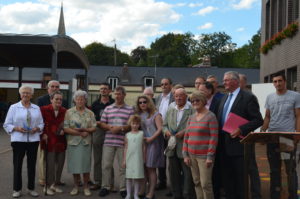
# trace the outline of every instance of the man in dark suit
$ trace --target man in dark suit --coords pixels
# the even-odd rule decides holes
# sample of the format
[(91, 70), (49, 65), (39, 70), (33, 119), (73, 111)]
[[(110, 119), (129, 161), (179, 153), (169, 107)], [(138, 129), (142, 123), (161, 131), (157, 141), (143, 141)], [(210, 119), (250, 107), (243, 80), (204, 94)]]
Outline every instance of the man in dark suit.
[[(50, 94), (54, 93), (55, 92), (60, 90), (60, 85), (59, 81), (55, 80), (51, 80), (50, 82), (49, 80), (47, 87), (47, 92), (49, 92), (45, 95), (41, 96), (37, 98), (37, 104), (39, 107), (51, 104), (50, 99)], [(65, 108), (68, 108), (67, 101), (65, 100), (63, 100), (63, 104), (61, 105)]]
[[(162, 116), (162, 117), (164, 121), (168, 108), (168, 107), (174, 100), (174, 98), (172, 92), (171, 93), (172, 87), (172, 80), (169, 78), (163, 78), (161, 81), (161, 85), (162, 93), (158, 96), (155, 99), (156, 107), (159, 112)], [(167, 184), (166, 175), (166, 168), (159, 168), (158, 176), (159, 182), (156, 187), (157, 190), (164, 189), (166, 188), (166, 182)]]
[[(223, 183), (226, 194), (226, 199), (244, 199), (244, 146), (240, 142), (240, 137), (245, 136), (252, 131), (253, 131), (262, 125), (263, 121), (261, 114), (259, 110), (259, 105), (256, 96), (249, 92), (240, 89), (239, 84), (239, 73), (232, 71), (224, 73), (223, 83), (225, 88), (229, 93), (222, 98), (218, 109), (217, 116), (219, 123), (219, 143), (217, 153), (221, 153), (221, 159)], [(232, 132), (226, 132), (222, 130), (229, 113), (233, 113), (248, 120), (249, 122), (240, 126)]]

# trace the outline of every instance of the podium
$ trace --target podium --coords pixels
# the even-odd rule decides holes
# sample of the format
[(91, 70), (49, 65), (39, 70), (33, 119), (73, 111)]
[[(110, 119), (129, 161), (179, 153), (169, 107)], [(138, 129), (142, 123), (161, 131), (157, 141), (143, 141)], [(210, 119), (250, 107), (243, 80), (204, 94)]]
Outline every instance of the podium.
[(241, 140), (240, 141), (244, 146), (244, 180), (245, 180), (244, 184), (245, 188), (244, 187), (245, 194), (244, 199), (249, 199), (249, 178), (248, 173), (249, 167), (248, 169), (249, 163), (249, 154), (248, 147), (246, 147), (247, 144), (251, 144), (260, 143), (264, 144), (273, 143), (279, 143), (279, 141), (280, 137), (287, 138), (293, 140), (299, 140), (300, 136), (300, 132), (251, 132), (245, 137)]

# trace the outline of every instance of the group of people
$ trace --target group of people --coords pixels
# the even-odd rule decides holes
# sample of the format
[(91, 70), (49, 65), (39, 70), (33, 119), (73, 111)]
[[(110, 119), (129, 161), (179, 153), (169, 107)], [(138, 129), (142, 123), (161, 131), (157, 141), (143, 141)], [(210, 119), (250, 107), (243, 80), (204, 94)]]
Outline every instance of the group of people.
[[(30, 102), (34, 91), (31, 86), (22, 86), (19, 90), (21, 101), (10, 106), (4, 125), (6, 132), (11, 135), (11, 145), (13, 149), (13, 197), (20, 197), (22, 188), (22, 167), (23, 159), (26, 153), (28, 168), (28, 193), (35, 197), (39, 195), (35, 190), (35, 164), (39, 158), (40, 182), (45, 181), (44, 192), (49, 195), (62, 192), (60, 185), (65, 184), (60, 180), (66, 156), (68, 172), (73, 175), (74, 185), (70, 195), (79, 195), (79, 187), (83, 180), (83, 194), (90, 197), (92, 190), (100, 189), (98, 196), (104, 197), (114, 190), (114, 176), (118, 172), (119, 191), (122, 198), (131, 199), (154, 199), (156, 189), (166, 188), (167, 178), (166, 172), (169, 172), (170, 192), (167, 194), (175, 199), (219, 199), (223, 197), (227, 199), (243, 199), (245, 195), (244, 149), (250, 153), (248, 174), (250, 178), (251, 192), (252, 199), (261, 199), (260, 182), (256, 161), (254, 144), (245, 146), (240, 143), (240, 139), (261, 126), (261, 131), (284, 131), (291, 132), (300, 131), (300, 94), (286, 89), (286, 77), (282, 74), (275, 74), (272, 80), (277, 92), (267, 97), (265, 119), (262, 118), (256, 96), (245, 88), (246, 76), (233, 71), (224, 73), (223, 82), (226, 94), (218, 92), (218, 81), (215, 76), (199, 77), (195, 79), (195, 91), (189, 96), (183, 85), (178, 84), (173, 86), (171, 78), (162, 78), (161, 83), (161, 94), (154, 98), (153, 88), (145, 88), (143, 94), (137, 97), (134, 107), (125, 104), (126, 91), (124, 87), (117, 85), (112, 98), (110, 84), (100, 83), (100, 97), (88, 109), (87, 104), (87, 92), (80, 90), (76, 91), (73, 97), (74, 107), (67, 110), (63, 99), (63, 95), (59, 90), (59, 82), (54, 80), (48, 83), (48, 94), (38, 99), (38, 106)], [(270, 188), (271, 198), (279, 199), (281, 187), (280, 171), (280, 156), (279, 143), (267, 144), (268, 159), (270, 164), (271, 182)], [(295, 160), (291, 158), (285, 161), (288, 173), (289, 199), (296, 198), (297, 194), (297, 175), (295, 171)], [(235, 114), (249, 121), (230, 131), (222, 127), (230, 125), (227, 118)], [(94, 184), (90, 185), (91, 158), (93, 153)], [(288, 152), (291, 157), (295, 155), (295, 149)], [(113, 160), (117, 159), (117, 168), (114, 168)]]

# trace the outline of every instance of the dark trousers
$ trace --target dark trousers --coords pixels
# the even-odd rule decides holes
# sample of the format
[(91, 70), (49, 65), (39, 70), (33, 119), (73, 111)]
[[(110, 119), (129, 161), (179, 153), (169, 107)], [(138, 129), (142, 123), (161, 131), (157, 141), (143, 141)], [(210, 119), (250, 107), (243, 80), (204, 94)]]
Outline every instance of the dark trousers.
[[(158, 168), (158, 175), (159, 183), (165, 185), (167, 184), (167, 180), (166, 171), (167, 170), (166, 167), (167, 166), (160, 168)], [(167, 140), (164, 140), (164, 149), (166, 149), (167, 144)], [(166, 158), (164, 155), (165, 161), (166, 163)]]
[(184, 163), (183, 158), (178, 158), (175, 152), (175, 155), (171, 157), (167, 158), (169, 159), (169, 173), (171, 184), (171, 188), (173, 195), (174, 198), (179, 199), (179, 198), (192, 199), (196, 197), (196, 194), (194, 188), (193, 180), (190, 167), (189, 167)]
[(246, 149), (244, 149), (248, 151), (248, 158), (249, 156), (248, 165), (248, 174), (250, 178), (251, 198), (254, 199), (260, 199), (262, 198), (261, 193), (261, 183), (260, 179), (257, 165), (256, 161), (255, 148), (255, 144), (247, 144), (244, 146), (248, 148)]
[[(270, 191), (271, 197), (269, 198), (275, 199), (279, 199), (280, 197), (281, 185), (281, 154), (279, 148), (279, 144), (277, 143), (270, 143), (272, 144), (267, 144), (267, 155), (269, 163), (270, 169)], [(289, 153), (290, 157), (290, 159), (284, 160), (285, 165), (286, 169), (286, 173), (288, 177), (288, 183), (289, 199), (293, 199), (297, 198), (297, 188), (298, 188), (296, 168), (295, 151)]]
[(226, 199), (244, 199), (244, 156), (229, 156), (225, 153), (222, 153), (221, 163), (222, 167), (222, 176), (223, 182), (222, 182), (224, 186), (226, 194)]
[(217, 148), (217, 152), (215, 158), (214, 167), (213, 165), (212, 181), (213, 185), (214, 199), (220, 199), (221, 195), (221, 188), (223, 188), (222, 183), (221, 166), (221, 153), (220, 153)]
[(27, 168), (28, 184), (27, 188), (31, 190), (34, 190), (35, 186), (35, 178), (36, 166), (37, 152), (39, 144), (39, 142), (12, 142), (11, 145), (13, 149), (13, 163), (14, 169), (13, 190), (18, 191), (22, 190), (22, 168), (23, 160), (26, 153), (27, 159)]

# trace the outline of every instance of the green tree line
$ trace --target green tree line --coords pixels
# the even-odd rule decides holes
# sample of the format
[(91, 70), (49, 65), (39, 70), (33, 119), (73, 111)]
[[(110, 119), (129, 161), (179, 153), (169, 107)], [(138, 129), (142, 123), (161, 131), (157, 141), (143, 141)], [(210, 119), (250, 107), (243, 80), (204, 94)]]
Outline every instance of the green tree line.
[[(260, 30), (244, 45), (238, 48), (234, 42), (232, 42), (231, 37), (224, 32), (216, 32), (208, 34), (202, 34), (196, 38), (192, 33), (179, 34), (169, 33), (164, 35), (152, 42), (149, 48), (143, 46), (139, 46), (133, 50), (128, 54), (121, 51), (97, 42), (94, 42), (84, 47), (83, 49), (87, 56), (91, 65), (105, 65), (112, 66), (116, 64), (120, 66), (127, 62), (129, 66), (147, 66), (151, 67), (155, 65), (158, 67), (190, 67), (199, 64), (204, 57), (210, 57), (211, 66), (245, 68), (259, 68), (260, 52)], [(116, 54), (117, 59), (115, 64), (114, 54)]]

